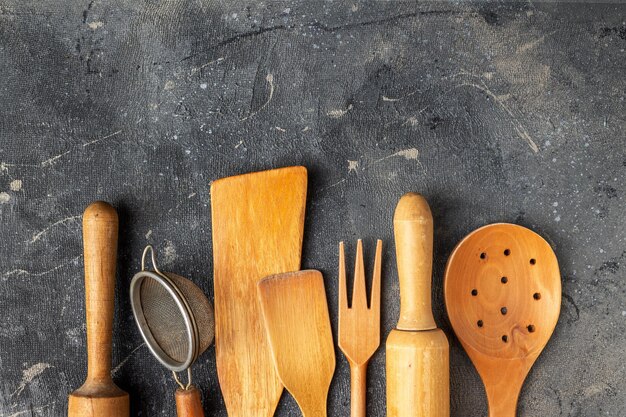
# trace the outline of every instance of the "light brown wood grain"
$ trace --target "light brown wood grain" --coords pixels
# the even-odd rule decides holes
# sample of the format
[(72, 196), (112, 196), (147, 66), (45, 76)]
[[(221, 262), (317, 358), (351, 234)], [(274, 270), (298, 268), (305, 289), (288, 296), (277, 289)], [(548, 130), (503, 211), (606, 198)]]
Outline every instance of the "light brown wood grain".
[(387, 339), (386, 348), (387, 406), (387, 417), (448, 417), (450, 413), (449, 408), (450, 399), (449, 388), (449, 344), (444, 332), (440, 329), (413, 332), (409, 331), (392, 330)]
[(397, 329), (392, 330), (386, 341), (387, 413), (388, 417), (448, 417), (450, 412), (449, 379), (449, 345), (445, 334), (436, 327), (432, 313), (431, 295), (433, 231), (432, 215), (427, 202), (422, 196), (416, 193), (407, 193), (398, 202), (394, 216), (394, 229), (400, 289), (400, 298), (401, 310)]
[(83, 385), (69, 396), (68, 417), (124, 417), (129, 415), (129, 395), (115, 385), (111, 377), (111, 344), (113, 328), (114, 297), (118, 226), (118, 217), (114, 208), (107, 203), (99, 201), (91, 204), (85, 211), (83, 217), (83, 227), (85, 282), (88, 361), (87, 379)]
[(307, 175), (305, 167), (290, 167), (220, 179), (212, 183), (211, 190), (215, 305), (215, 335), (217, 368), (221, 391), (230, 417), (268, 417), (273, 415), (283, 389), (273, 364), (258, 303), (256, 285), (262, 277), (278, 273), (298, 270), (300, 266), (307, 184)]
[(304, 417), (326, 417), (327, 397), (335, 366), (334, 347), (323, 278), (319, 271), (309, 270), (276, 275), (263, 279), (258, 285), (259, 299), (275, 366), (281, 381), (299, 405)]
[(536, 233), (521, 226), (510, 224), (492, 224), (476, 230), (463, 239), (450, 255), (445, 272), (444, 291), (447, 311), (454, 331), (477, 369), (484, 383), (488, 399), (490, 417), (514, 417), (521, 388), (530, 369), (550, 338), (556, 325), (560, 311), (561, 299), (561, 282), (557, 259), (548, 243)]
[(175, 394), (177, 417), (204, 417), (204, 413), (201, 402), (201, 397), (200, 392), (194, 385), (185, 390), (178, 388)]
[(362, 242), (359, 238), (357, 245), (352, 302), (348, 303), (344, 246), (343, 242), (340, 243), (339, 259), (338, 324), (338, 344), (350, 364), (351, 374), (351, 395), (350, 400), (352, 417), (365, 417), (366, 413), (367, 369), (368, 362), (380, 344), (380, 301), (382, 241), (377, 241), (370, 303), (366, 294), (366, 287), (363, 254)]

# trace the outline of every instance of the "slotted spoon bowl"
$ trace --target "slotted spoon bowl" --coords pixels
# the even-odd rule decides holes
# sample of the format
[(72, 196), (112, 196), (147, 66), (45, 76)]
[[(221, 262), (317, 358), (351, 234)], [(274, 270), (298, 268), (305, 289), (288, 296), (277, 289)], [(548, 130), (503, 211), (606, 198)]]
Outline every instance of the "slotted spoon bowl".
[(447, 312), (454, 331), (482, 378), (487, 394), (490, 417), (515, 417), (520, 389), (531, 367), (550, 339), (560, 314), (561, 296), (561, 281), (557, 259), (549, 244), (538, 234), (521, 226), (502, 223), (482, 227), (469, 234), (456, 247), (448, 260), (444, 280), (444, 293)]

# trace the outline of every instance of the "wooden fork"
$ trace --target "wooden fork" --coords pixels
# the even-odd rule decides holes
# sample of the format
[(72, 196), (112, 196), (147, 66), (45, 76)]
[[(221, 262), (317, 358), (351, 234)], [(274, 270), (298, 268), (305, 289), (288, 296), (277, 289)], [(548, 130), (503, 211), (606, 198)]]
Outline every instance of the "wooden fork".
[(339, 324), (338, 328), (339, 338), (339, 346), (349, 362), (351, 371), (351, 417), (366, 417), (366, 378), (368, 362), (380, 344), (380, 303), (382, 240), (377, 241), (370, 303), (369, 308), (367, 299), (363, 258), (362, 242), (359, 238), (357, 245), (352, 301), (351, 306), (348, 305), (344, 248), (343, 241), (339, 247)]

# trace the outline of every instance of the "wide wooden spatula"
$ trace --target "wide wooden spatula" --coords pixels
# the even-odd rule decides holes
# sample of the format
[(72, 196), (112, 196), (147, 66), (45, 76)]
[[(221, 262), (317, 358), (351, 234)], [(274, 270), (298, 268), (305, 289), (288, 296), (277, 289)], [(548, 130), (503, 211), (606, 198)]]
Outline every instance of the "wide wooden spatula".
[(561, 299), (561, 283), (557, 259), (550, 246), (543, 238), (529, 229), (514, 224), (492, 224), (476, 230), (463, 239), (454, 250), (448, 261), (445, 274), (444, 287), (446, 307), (454, 331), (480, 374), (486, 389), (490, 417), (514, 417), (521, 388), (531, 367), (548, 342), (556, 325), (560, 311)]
[(305, 417), (326, 417), (326, 409), (327, 395), (335, 367), (335, 356), (328, 309), (322, 276), (319, 271), (309, 270), (269, 276), (258, 283), (258, 293), (268, 338), (276, 370), (282, 383), (295, 399)]
[(307, 184), (307, 173), (305, 167), (289, 167), (219, 179), (211, 184), (213, 249), (214, 267), (216, 365), (221, 390), (229, 417), (272, 417), (281, 395), (283, 388), (273, 365), (257, 298), (257, 283), (261, 278), (271, 275), (300, 269)]

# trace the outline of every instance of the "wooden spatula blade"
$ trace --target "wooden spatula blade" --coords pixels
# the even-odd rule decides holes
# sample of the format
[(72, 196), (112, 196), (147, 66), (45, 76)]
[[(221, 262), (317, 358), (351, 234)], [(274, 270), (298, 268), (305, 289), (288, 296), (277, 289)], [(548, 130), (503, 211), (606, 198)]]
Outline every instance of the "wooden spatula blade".
[(269, 417), (273, 415), (283, 389), (272, 361), (257, 299), (256, 283), (264, 276), (299, 269), (303, 235), (307, 180), (307, 173), (305, 167), (289, 167), (221, 179), (212, 183), (211, 189), (215, 306), (215, 327), (216, 361), (219, 381), (229, 417)]
[(281, 381), (297, 402), (305, 417), (326, 417), (326, 403), (328, 391), (335, 368), (335, 355), (327, 303), (322, 274), (318, 271), (308, 270), (271, 276), (259, 282), (258, 291), (262, 312), (275, 366)]

